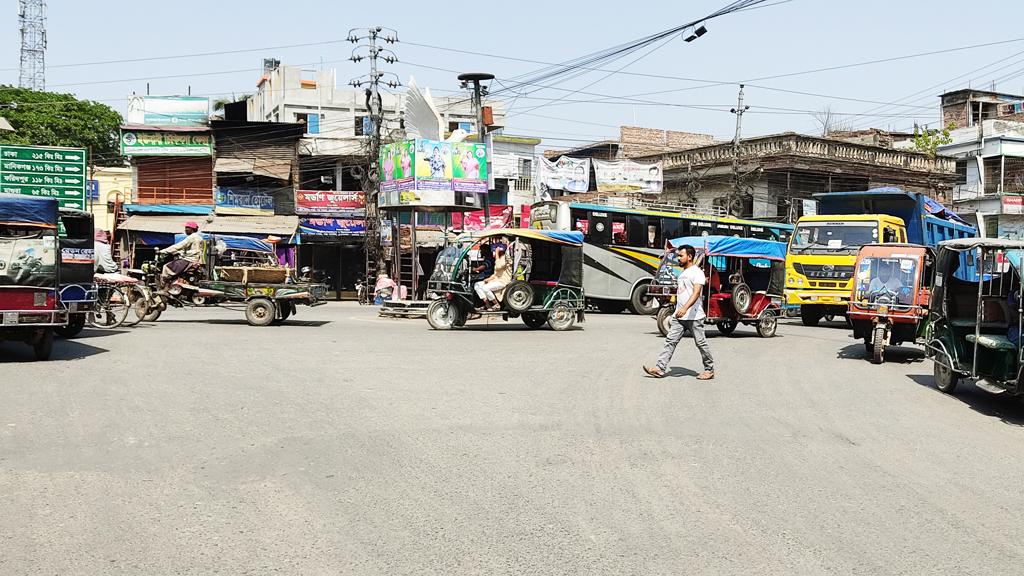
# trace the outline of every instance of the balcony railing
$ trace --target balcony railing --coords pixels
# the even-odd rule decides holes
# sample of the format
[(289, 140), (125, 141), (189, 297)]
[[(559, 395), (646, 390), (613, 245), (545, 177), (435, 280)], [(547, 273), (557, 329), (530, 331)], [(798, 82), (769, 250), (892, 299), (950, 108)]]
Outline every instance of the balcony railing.
[(979, 183), (973, 183), (969, 184), (958, 184), (953, 187), (953, 202), (974, 200), (984, 195), (984, 193)]
[(213, 204), (213, 188), (190, 188), (168, 187), (138, 187), (135, 194), (135, 202), (139, 204)]

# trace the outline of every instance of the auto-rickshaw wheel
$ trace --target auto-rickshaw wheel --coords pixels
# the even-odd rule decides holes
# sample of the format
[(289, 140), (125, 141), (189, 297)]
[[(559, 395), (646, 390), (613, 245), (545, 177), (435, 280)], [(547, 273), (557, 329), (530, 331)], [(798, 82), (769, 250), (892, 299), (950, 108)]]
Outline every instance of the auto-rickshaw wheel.
[(45, 361), (49, 359), (52, 352), (54, 340), (54, 329), (46, 328), (42, 332), (32, 344), (34, 355), (37, 360)]
[(716, 323), (716, 326), (720, 333), (724, 335), (728, 335), (734, 332), (738, 324), (736, 320), (731, 319)]
[(83, 330), (86, 323), (86, 315), (83, 313), (79, 313), (75, 314), (70, 314), (66, 325), (55, 328), (55, 333), (56, 335), (66, 339), (75, 337)]
[(951, 369), (951, 360), (946, 354), (940, 354), (933, 360), (933, 376), (937, 390), (947, 394), (953, 394), (959, 381), (959, 376)]
[(504, 297), (505, 305), (507, 309), (515, 312), (523, 312), (530, 308), (533, 304), (534, 296), (534, 291), (532, 286), (526, 282), (522, 281), (512, 281), (505, 290)]
[(872, 335), (872, 344), (871, 357), (872, 363), (879, 364), (883, 363), (884, 361), (886, 326), (882, 324), (879, 324), (874, 327)]
[(447, 300), (439, 299), (432, 302), (428, 307), (426, 315), (427, 320), (432, 329), (439, 330), (449, 330), (455, 325), (457, 318), (458, 311), (456, 306)]
[(763, 338), (769, 338), (775, 336), (777, 329), (777, 318), (774, 313), (769, 310), (764, 312), (756, 325), (756, 330), (759, 336)]
[(735, 286), (732, 291), (731, 296), (733, 307), (740, 316), (747, 314), (752, 303), (752, 292), (749, 286), (743, 283), (740, 283)]
[(567, 330), (573, 326), (576, 314), (574, 310), (565, 302), (557, 302), (552, 307), (547, 316), (548, 325), (555, 331), (562, 331)]
[(528, 328), (535, 329), (541, 328), (547, 321), (547, 313), (525, 312), (521, 317), (524, 323)]
[(258, 297), (248, 301), (245, 310), (246, 321), (253, 326), (268, 326), (273, 322), (277, 314), (275, 304), (270, 298)]
[(667, 336), (670, 328), (671, 320), (673, 314), (675, 310), (675, 306), (664, 306), (659, 309), (656, 319), (658, 329), (663, 337)]

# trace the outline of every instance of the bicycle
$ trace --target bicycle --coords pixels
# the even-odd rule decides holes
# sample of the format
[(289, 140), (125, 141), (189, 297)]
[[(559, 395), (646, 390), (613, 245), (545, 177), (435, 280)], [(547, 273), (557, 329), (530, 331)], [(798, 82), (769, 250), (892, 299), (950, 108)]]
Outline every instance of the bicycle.
[(99, 329), (113, 329), (122, 325), (126, 320), (130, 306), (130, 299), (122, 289), (121, 284), (104, 281), (96, 278), (97, 299), (92, 308), (87, 314), (87, 321), (91, 327)]

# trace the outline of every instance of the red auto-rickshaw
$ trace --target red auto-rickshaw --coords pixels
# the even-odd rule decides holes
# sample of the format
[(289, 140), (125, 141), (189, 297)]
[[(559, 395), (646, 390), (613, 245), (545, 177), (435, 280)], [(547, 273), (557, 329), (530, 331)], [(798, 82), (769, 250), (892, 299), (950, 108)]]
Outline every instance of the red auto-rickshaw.
[(921, 245), (888, 243), (864, 245), (860, 250), (856, 261), (854, 283), (848, 307), (848, 316), (853, 326), (854, 338), (863, 339), (866, 351), (873, 363), (883, 363), (886, 345), (898, 345), (904, 342), (914, 342), (923, 334), (929, 299), (928, 279), (934, 258), (930, 249)]
[(55, 328), (67, 325), (67, 315), (58, 298), (59, 282), (58, 201), (54, 199), (5, 194), (0, 194), (0, 315), (0, 340), (21, 340), (32, 346), (37, 360), (47, 360), (51, 354)]

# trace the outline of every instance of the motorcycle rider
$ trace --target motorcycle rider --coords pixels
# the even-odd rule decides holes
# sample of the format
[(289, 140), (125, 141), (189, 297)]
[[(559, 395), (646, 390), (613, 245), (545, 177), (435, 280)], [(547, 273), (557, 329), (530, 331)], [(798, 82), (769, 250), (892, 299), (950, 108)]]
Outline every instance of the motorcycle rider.
[(187, 221), (185, 225), (185, 239), (159, 251), (162, 254), (180, 254), (181, 258), (170, 261), (163, 268), (160, 278), (162, 286), (166, 286), (174, 279), (201, 261), (204, 240), (199, 232), (199, 225), (194, 221)]

